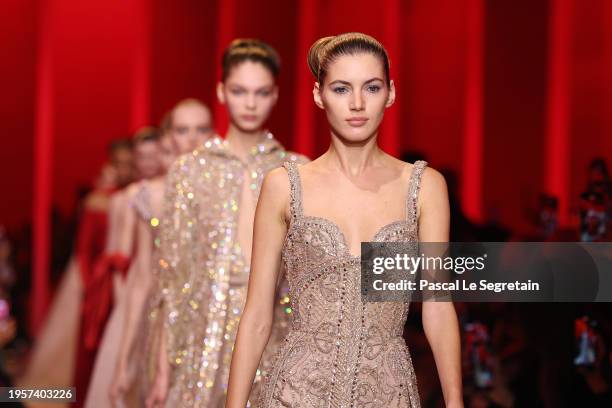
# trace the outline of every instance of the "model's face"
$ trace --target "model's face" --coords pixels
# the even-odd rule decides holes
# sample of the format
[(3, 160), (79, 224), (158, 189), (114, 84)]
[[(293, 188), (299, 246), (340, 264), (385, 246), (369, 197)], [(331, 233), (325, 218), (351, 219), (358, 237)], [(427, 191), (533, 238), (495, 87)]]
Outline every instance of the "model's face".
[(109, 163), (103, 166), (100, 172), (100, 174), (96, 180), (96, 187), (104, 189), (114, 187), (119, 185), (117, 178), (117, 172), (114, 166)]
[(172, 116), (172, 126), (170, 132), (171, 139), (177, 154), (182, 154), (187, 153), (193, 150), (207, 139), (213, 135), (212, 118), (209, 110), (201, 106), (195, 105), (190, 105), (180, 106), (173, 111)]
[(162, 166), (162, 169), (164, 172), (168, 170), (174, 161), (176, 157), (174, 146), (170, 135), (168, 134), (162, 136), (159, 143), (160, 153), (160, 158)]
[(161, 164), (159, 143), (154, 141), (147, 141), (136, 144), (134, 151), (135, 154), (134, 161), (137, 172), (140, 177), (145, 179), (157, 176), (161, 171)]
[(127, 148), (121, 148), (114, 151), (111, 158), (111, 163), (114, 169), (115, 173), (116, 180), (116, 184), (121, 187), (130, 183), (133, 178), (133, 156), (131, 150)]
[(367, 53), (359, 53), (361, 54), (340, 56), (330, 63), (323, 84), (315, 84), (314, 94), (315, 104), (326, 111), (327, 118), (334, 134), (339, 137), (350, 142), (360, 142), (366, 140), (377, 132), (383, 117), (385, 109), (393, 104), (395, 96), (393, 82), (389, 88), (386, 81), (383, 64), (377, 56)]
[(229, 113), (230, 120), (234, 126), (245, 132), (254, 132), (260, 130), (269, 116), (278, 98), (278, 90), (273, 75), (261, 62), (245, 61), (232, 68), (224, 83), (218, 83), (217, 94), (220, 102), (226, 105)]

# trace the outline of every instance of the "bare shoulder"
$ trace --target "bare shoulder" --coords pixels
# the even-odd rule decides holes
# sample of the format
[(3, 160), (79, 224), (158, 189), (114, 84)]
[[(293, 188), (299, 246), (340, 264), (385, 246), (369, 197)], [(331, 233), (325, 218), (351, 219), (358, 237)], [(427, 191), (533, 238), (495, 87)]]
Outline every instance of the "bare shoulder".
[(423, 171), (421, 178), (421, 185), (420, 187), (423, 193), (427, 192), (431, 193), (442, 192), (442, 190), (446, 190), (446, 181), (442, 173), (435, 169), (429, 166), (426, 166)]
[(299, 162), (297, 166), (299, 170), (300, 177), (306, 176), (314, 174), (318, 175), (325, 174), (327, 170), (324, 163), (324, 155), (319, 157), (312, 160), (308, 160), (301, 162)]
[(421, 177), (420, 188), (420, 192), (418, 196), (419, 208), (432, 207), (443, 208), (448, 207), (448, 191), (446, 181), (441, 172), (431, 167), (426, 166)]
[(166, 178), (164, 177), (157, 177), (147, 182), (148, 183), (148, 187), (154, 190), (163, 190), (165, 187), (166, 182)]
[(125, 188), (124, 197), (129, 200), (133, 198), (138, 192), (140, 189), (142, 185), (140, 181), (138, 182), (134, 182), (129, 185)]
[(288, 219), (289, 215), (290, 185), (288, 174), (285, 168), (279, 167), (267, 173), (263, 182), (260, 198), (260, 203), (265, 203), (266, 207), (272, 209), (274, 213), (278, 214), (278, 217), (284, 221)]
[(289, 188), (289, 178), (286, 169), (282, 167), (279, 167), (272, 170), (265, 175), (262, 187), (262, 192), (265, 187), (266, 192), (271, 194), (283, 196), (285, 195), (288, 196)]

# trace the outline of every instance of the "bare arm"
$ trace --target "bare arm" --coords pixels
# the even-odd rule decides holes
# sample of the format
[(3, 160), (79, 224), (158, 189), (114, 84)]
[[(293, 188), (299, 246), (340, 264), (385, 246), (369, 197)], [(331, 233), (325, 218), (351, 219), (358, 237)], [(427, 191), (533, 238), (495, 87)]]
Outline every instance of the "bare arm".
[[(432, 350), (436, 364), (447, 407), (463, 407), (460, 356), (460, 342), (458, 321), (453, 303), (449, 301), (424, 301), (422, 309), (422, 318), (425, 333)], [(442, 175), (433, 169), (426, 169), (423, 175), (419, 200), (419, 241), (424, 242), (448, 242), (450, 217), (448, 195), (446, 183)]]
[(289, 196), (288, 179), (284, 169), (276, 169), (267, 175), (264, 180), (255, 215), (252, 260), (246, 303), (240, 322), (232, 358), (226, 407), (244, 408), (247, 403), (258, 365), (269, 338), (272, 325), (276, 285), (280, 268), (282, 246), (287, 231), (286, 220), (286, 210)]
[(145, 401), (145, 408), (152, 408), (161, 406), (165, 406), (165, 402), (169, 388), (170, 374), (169, 370), (171, 369), (167, 359), (168, 354), (166, 346), (166, 334), (162, 329), (160, 336), (159, 352), (157, 358), (157, 371), (153, 385), (150, 390)]
[(152, 273), (151, 269), (152, 249), (152, 234), (149, 225), (144, 221), (139, 219), (137, 227), (137, 247), (134, 262), (127, 279), (127, 286), (125, 294), (126, 308), (124, 326), (115, 375), (114, 383), (111, 388), (113, 397), (117, 397), (119, 393), (123, 393), (129, 385), (127, 375), (128, 357), (133, 347), (137, 329), (140, 323), (144, 307), (151, 285)]
[(115, 222), (118, 222), (117, 229), (117, 235), (115, 245), (116, 246), (115, 251), (126, 256), (130, 256), (133, 251), (134, 240), (136, 232), (136, 220), (137, 216), (131, 204), (133, 198), (138, 190), (138, 184), (132, 184), (126, 188), (126, 189), (121, 200), (120, 209), (121, 213)]
[(115, 193), (111, 196), (108, 213), (108, 231), (106, 247), (106, 252), (111, 253), (117, 249), (120, 222), (122, 213), (121, 212), (124, 204), (125, 196), (125, 191), (120, 191)]

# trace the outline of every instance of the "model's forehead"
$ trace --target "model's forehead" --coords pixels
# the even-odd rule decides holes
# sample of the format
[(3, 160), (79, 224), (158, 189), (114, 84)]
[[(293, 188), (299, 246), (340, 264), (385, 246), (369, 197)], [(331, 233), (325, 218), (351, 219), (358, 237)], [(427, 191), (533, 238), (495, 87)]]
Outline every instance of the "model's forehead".
[(141, 142), (136, 145), (136, 151), (141, 153), (150, 152), (156, 150), (159, 146), (157, 142), (152, 140), (147, 141)]
[(247, 88), (255, 88), (273, 85), (275, 81), (271, 72), (263, 63), (254, 61), (247, 60), (232, 67), (226, 80), (226, 84), (229, 85), (241, 86)]
[(327, 68), (327, 73), (326, 82), (330, 83), (337, 80), (352, 82), (368, 81), (373, 78), (384, 79), (384, 67), (382, 61), (376, 56), (370, 53), (363, 52), (352, 55), (345, 55), (339, 56), (332, 61)]
[(209, 121), (211, 117), (209, 110), (202, 106), (196, 105), (195, 104), (191, 105), (179, 106), (174, 113), (173, 119), (175, 123), (195, 120), (198, 121)]

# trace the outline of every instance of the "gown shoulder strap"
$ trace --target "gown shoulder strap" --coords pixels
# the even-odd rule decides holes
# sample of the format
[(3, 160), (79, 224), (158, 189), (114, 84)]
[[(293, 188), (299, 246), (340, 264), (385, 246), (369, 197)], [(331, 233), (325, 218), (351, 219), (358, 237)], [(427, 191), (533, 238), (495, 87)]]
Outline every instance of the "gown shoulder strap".
[(302, 193), (300, 177), (296, 161), (286, 161), (283, 165), (286, 170), (287, 171), (290, 185), (290, 211), (292, 219), (298, 218), (303, 215), (302, 202)]
[(417, 223), (417, 210), (418, 194), (420, 189), (421, 179), (424, 170), (428, 163), (423, 160), (419, 160), (414, 163), (412, 171), (409, 182), (407, 199), (406, 204), (406, 208), (407, 220), (410, 224)]

